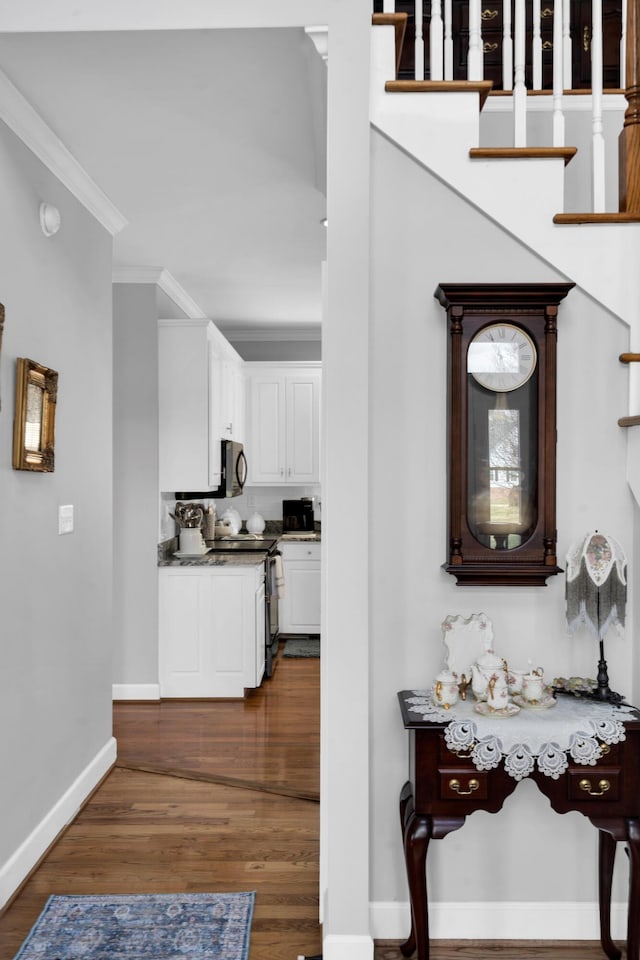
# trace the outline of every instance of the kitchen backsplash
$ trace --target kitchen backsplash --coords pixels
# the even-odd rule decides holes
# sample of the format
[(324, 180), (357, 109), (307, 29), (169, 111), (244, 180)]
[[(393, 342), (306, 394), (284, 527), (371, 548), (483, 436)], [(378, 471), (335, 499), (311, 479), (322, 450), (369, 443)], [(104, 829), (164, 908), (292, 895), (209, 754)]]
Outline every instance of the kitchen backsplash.
[[(217, 515), (221, 516), (230, 505), (239, 512), (244, 524), (252, 513), (257, 512), (267, 521), (267, 528), (276, 534), (281, 531), (282, 515), (282, 500), (287, 499), (296, 499), (302, 497), (315, 497), (314, 510), (314, 519), (317, 527), (321, 522), (321, 498), (319, 484), (297, 487), (292, 486), (266, 487), (247, 487), (242, 496), (230, 499), (205, 499), (197, 500), (208, 506), (211, 502), (215, 507)], [(159, 540), (164, 541), (176, 536), (176, 525), (170, 514), (174, 512), (176, 501), (173, 493), (163, 493), (161, 495)], [(271, 527), (272, 522), (278, 525)]]

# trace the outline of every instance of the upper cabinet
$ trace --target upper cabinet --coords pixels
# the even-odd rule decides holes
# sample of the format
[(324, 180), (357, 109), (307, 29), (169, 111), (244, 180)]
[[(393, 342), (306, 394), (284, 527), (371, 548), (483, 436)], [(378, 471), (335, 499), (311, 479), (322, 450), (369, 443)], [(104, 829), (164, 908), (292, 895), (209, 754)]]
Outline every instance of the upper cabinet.
[(160, 320), (158, 342), (159, 370), (159, 489), (163, 491), (188, 490), (215, 490), (221, 483), (221, 457), (220, 442), (223, 438), (244, 441), (244, 395), (243, 360), (210, 320)]
[(244, 364), (247, 390), (247, 428), (246, 447), (248, 467), (247, 483), (271, 485), (290, 484), (301, 485), (320, 482), (320, 412), (321, 364), (316, 362), (279, 364), (254, 362)]

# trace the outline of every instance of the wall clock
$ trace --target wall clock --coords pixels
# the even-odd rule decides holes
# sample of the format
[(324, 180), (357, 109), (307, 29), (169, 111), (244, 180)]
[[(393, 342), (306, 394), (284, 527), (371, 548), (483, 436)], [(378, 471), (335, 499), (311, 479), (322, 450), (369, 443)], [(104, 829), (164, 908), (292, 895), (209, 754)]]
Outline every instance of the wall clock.
[(545, 585), (547, 578), (559, 572), (556, 553), (556, 359), (558, 306), (575, 284), (569, 283), (539, 284), (440, 284), (434, 294), (448, 313), (448, 558), (443, 569), (455, 576), (459, 585)]

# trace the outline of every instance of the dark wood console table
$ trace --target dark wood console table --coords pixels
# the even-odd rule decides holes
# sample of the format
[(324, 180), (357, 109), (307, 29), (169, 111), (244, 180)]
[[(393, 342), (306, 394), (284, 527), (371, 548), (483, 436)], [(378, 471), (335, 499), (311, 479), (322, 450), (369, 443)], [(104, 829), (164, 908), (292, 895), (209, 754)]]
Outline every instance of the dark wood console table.
[[(408, 710), (405, 701), (411, 691), (398, 693), (405, 728), (410, 734), (411, 780), (404, 784), (400, 796), (400, 815), (411, 906), (411, 933), (399, 949), (407, 958), (417, 951), (417, 960), (429, 960), (429, 946), (426, 859), (430, 840), (440, 839), (463, 826), (467, 816), (478, 810), (494, 813), (501, 809), (505, 800), (516, 788), (518, 781), (506, 772), (503, 764), (491, 770), (477, 770), (469, 756), (452, 753), (445, 741), (444, 732), (448, 723), (430, 721)], [(626, 740), (603, 746), (603, 755), (595, 766), (578, 765), (570, 759), (568, 768), (555, 780), (536, 769), (530, 775), (557, 813), (580, 812), (599, 830), (599, 900), (601, 943), (605, 954), (612, 960), (619, 960), (621, 952), (611, 939), (610, 920), (612, 878), (617, 840), (627, 843), (630, 861), (629, 902), (627, 945), (627, 960), (640, 960), (640, 714), (619, 717), (624, 722)]]

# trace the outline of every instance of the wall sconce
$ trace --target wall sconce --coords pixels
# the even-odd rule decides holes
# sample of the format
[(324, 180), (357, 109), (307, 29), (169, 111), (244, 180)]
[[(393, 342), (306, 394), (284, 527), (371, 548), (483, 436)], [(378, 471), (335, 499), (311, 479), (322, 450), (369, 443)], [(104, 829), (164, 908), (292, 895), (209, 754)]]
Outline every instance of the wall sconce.
[(52, 236), (58, 232), (61, 222), (61, 217), (58, 208), (49, 203), (43, 202), (40, 205), (40, 223), (43, 234), (48, 237)]

